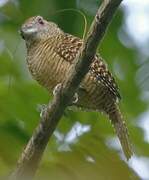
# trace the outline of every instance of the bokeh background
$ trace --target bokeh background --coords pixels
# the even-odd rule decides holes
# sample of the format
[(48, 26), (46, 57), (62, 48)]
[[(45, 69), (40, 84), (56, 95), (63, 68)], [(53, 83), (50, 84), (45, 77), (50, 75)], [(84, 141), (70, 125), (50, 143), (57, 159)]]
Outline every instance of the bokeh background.
[[(111, 24), (99, 49), (100, 54), (104, 57), (110, 69), (116, 78), (120, 88), (122, 96), (121, 107), (128, 126), (135, 154), (128, 163), (126, 162), (119, 143), (107, 118), (103, 115), (96, 112), (85, 112), (78, 110), (67, 110), (64, 116), (61, 120), (48, 145), (36, 176), (37, 180), (43, 179), (56, 180), (71, 180), (128, 179), (149, 179), (149, 102), (149, 0), (124, 0)], [(38, 85), (31, 77), (28, 71), (25, 60), (26, 52), (24, 42), (20, 37), (18, 32), (19, 28), (25, 19), (34, 15), (42, 15), (47, 19), (56, 22), (66, 32), (82, 37), (84, 29), (84, 23), (83, 19), (79, 13), (71, 11), (59, 12), (59, 10), (71, 8), (81, 10), (85, 15), (89, 26), (101, 1), (97, 0), (31, 0), (0, 0), (0, 179), (4, 179), (7, 175), (11, 173), (15, 166), (18, 158), (40, 120), (38, 108), (39, 104), (46, 104), (52, 97), (48, 95), (45, 89)]]

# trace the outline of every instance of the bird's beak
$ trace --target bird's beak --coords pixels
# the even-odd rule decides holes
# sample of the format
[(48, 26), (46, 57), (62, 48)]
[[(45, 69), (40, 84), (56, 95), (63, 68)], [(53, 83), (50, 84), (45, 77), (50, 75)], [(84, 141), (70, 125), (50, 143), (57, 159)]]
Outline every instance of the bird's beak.
[(32, 26), (22, 26), (19, 31), (19, 33), (24, 40), (27, 38), (31, 37), (32, 35), (36, 34), (37, 30), (38, 29)]

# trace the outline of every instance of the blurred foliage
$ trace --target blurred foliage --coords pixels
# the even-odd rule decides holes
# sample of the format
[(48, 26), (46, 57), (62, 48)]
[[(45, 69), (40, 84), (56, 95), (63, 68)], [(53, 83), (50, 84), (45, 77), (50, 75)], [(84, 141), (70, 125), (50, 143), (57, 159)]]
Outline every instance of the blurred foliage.
[[(21, 152), (38, 123), (39, 118), (38, 105), (47, 103), (49, 100), (49, 96), (46, 90), (39, 86), (31, 77), (28, 71), (25, 60), (26, 53), (24, 43), (18, 33), (18, 29), (26, 18), (35, 15), (41, 15), (48, 19), (56, 22), (66, 32), (82, 37), (84, 29), (83, 18), (77, 13), (72, 11), (60, 13), (58, 11), (62, 9), (72, 8), (82, 10), (86, 16), (89, 26), (100, 3), (100, 0), (71, 0), (67, 1), (63, 0), (19, 0), (0, 0), (0, 176), (2, 179), (10, 173), (13, 169)], [(110, 179), (138, 179), (135, 173), (123, 159), (122, 150), (115, 143), (112, 139), (115, 135), (110, 124), (105, 116), (96, 112), (83, 112), (79, 110), (67, 110), (65, 116), (62, 118), (58, 127), (49, 143), (40, 167), (36, 176), (37, 179), (85, 180)], [(125, 19), (124, 14), (121, 8), (113, 20), (99, 49), (100, 53), (105, 58), (110, 69), (115, 76), (120, 87), (122, 96), (121, 108), (127, 123), (134, 148), (135, 155), (149, 157), (149, 145), (144, 139), (144, 131), (137, 125), (139, 116), (147, 110), (148, 102), (142, 98), (143, 90), (136, 81), (136, 74), (141, 66), (135, 62), (140, 56), (143, 60), (143, 54), (139, 54), (135, 46), (130, 48), (125, 46), (119, 39), (120, 29), (125, 39), (130, 37), (121, 29)]]

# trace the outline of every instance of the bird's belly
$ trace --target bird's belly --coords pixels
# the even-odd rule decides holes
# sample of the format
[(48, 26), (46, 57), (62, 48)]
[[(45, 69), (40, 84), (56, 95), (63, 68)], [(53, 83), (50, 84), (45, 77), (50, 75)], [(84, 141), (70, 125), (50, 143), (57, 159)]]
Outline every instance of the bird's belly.
[[(51, 93), (56, 85), (60, 83), (62, 84), (65, 83), (69, 73), (72, 67), (69, 62), (66, 61), (59, 56), (55, 56), (52, 58), (46, 58), (34, 59), (32, 58), (27, 60), (29, 69), (34, 79), (36, 80), (43, 86)], [(109, 90), (104, 86), (102, 84), (96, 83), (90, 73), (87, 73), (87, 74), (81, 84), (81, 89), (80, 87), (78, 91), (79, 99), (76, 105), (85, 108), (95, 110), (104, 110), (104, 108), (108, 105), (105, 105), (111, 102), (112, 100)]]

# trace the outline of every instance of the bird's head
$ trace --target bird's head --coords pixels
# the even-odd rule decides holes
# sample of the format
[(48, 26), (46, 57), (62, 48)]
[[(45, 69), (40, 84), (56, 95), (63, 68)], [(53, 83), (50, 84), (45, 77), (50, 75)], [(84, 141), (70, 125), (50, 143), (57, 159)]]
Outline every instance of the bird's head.
[(33, 41), (44, 40), (52, 36), (58, 35), (56, 34), (62, 32), (55, 23), (46, 21), (43, 17), (39, 16), (33, 16), (35, 17), (31, 17), (25, 21), (23, 25), (22, 25), (20, 29), (20, 33), (23, 39), (27, 42), (28, 42), (28, 43)]

